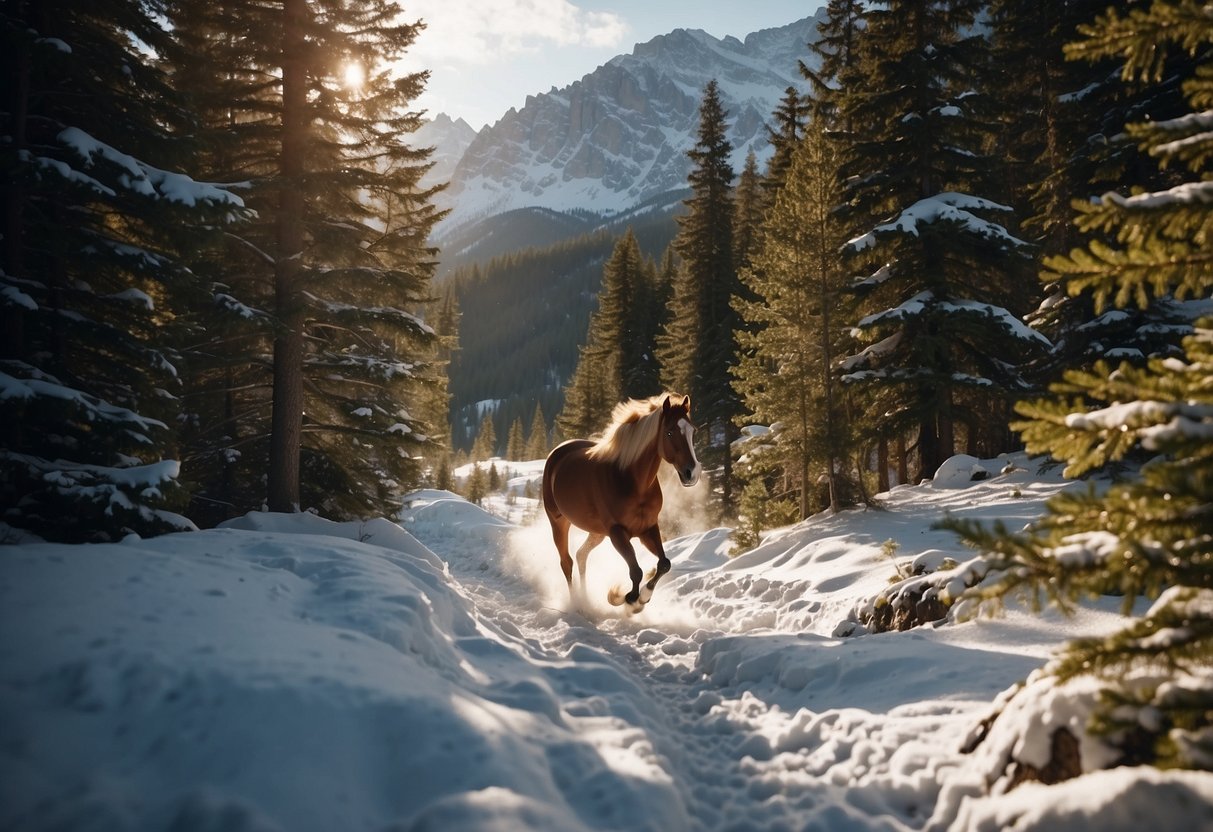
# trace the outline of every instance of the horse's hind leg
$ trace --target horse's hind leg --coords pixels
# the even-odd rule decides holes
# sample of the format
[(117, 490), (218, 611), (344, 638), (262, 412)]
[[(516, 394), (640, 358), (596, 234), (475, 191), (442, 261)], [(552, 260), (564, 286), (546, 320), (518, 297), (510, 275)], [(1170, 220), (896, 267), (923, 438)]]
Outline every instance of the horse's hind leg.
[(569, 587), (570, 595), (572, 594), (572, 572), (573, 562), (568, 549), (568, 537), (570, 526), (569, 521), (561, 515), (554, 515), (550, 513), (548, 515), (552, 530), (553, 539), (559, 555), (561, 567)]
[(585, 587), (587, 561), (590, 552), (600, 544), (605, 539), (605, 535), (591, 533), (582, 544), (576, 552), (576, 559), (581, 587)]

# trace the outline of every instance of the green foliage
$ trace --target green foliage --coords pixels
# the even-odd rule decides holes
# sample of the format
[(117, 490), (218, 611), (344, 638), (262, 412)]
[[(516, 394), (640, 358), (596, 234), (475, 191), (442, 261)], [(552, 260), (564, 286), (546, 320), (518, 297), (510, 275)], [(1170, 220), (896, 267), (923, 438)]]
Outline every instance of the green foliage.
[(1007, 401), (1027, 388), (1021, 366), (1045, 345), (1022, 327), (1019, 318), (1034, 305), (1029, 244), (1015, 236), (1013, 209), (984, 195), (998, 193), (998, 165), (989, 153), (988, 96), (975, 90), (988, 63), (988, 41), (971, 29), (975, 4), (903, 0), (869, 9), (861, 60), (854, 71), (863, 78), (840, 98), (838, 120), (851, 126), (840, 176), (845, 185), (842, 218), (852, 238), (844, 249), (855, 277), (853, 290), (860, 304), (849, 320), (867, 346), (844, 360), (845, 380), (858, 398), (858, 407), (874, 416), (863, 425), (873, 441), (906, 436), (918, 454), (917, 478), (928, 477), (961, 446), (991, 455), (1008, 449), (1005, 425)]
[(768, 489), (763, 477), (749, 478), (742, 490), (739, 507), (740, 517), (732, 536), (738, 553), (750, 550), (759, 545), (763, 531), (788, 525), (799, 520), (799, 509), (792, 501), (785, 499), (771, 499)]
[(734, 300), (746, 328), (738, 333), (740, 357), (733, 371), (733, 384), (752, 419), (766, 425), (780, 425), (774, 433), (775, 453), (799, 497), (799, 515), (805, 517), (819, 509), (811, 493), (819, 474), (827, 479), (829, 491), (828, 505), (837, 511), (843, 499), (839, 479), (850, 440), (845, 424), (842, 392), (834, 371), (835, 358), (847, 341), (837, 323), (844, 279), (836, 253), (842, 236), (833, 208), (838, 204), (839, 188), (834, 178), (838, 160), (836, 149), (819, 129), (812, 129), (792, 156), (785, 182), (768, 214), (760, 247), (740, 276), (748, 295)]
[[(1152, 455), (1137, 477), (1054, 497), (1045, 516), (1022, 533), (957, 521), (948, 523), (970, 543), (989, 553), (993, 576), (971, 594), (980, 602), (996, 605), (1009, 594), (1070, 609), (1078, 598), (1112, 592), (1122, 595), (1126, 612), (1140, 596), (1158, 598), (1148, 613), (1108, 638), (1074, 642), (1051, 666), (1060, 677), (1093, 674), (1106, 680), (1108, 695), (1094, 718), (1094, 726), (1125, 742), (1133, 725), (1133, 760), (1210, 769), (1213, 696), (1208, 669), (1213, 666), (1213, 389), (1213, 320), (1205, 319), (1184, 342), (1182, 357), (1150, 359), (1144, 366), (1097, 366), (1093, 372), (1070, 371), (1048, 399), (1021, 406), (1024, 436), (1030, 451), (1047, 452), (1067, 463), (1067, 473), (1077, 475), (1137, 451)], [(1090, 290), (1103, 303), (1148, 303), (1150, 292), (1207, 297), (1213, 288), (1213, 275), (1202, 255), (1213, 210), (1198, 198), (1208, 183), (1208, 135), (1191, 127), (1207, 117), (1204, 113), (1129, 127), (1130, 133), (1163, 164), (1181, 162), (1195, 178), (1184, 185), (1125, 198), (1112, 194), (1079, 215), (1079, 228), (1096, 235), (1085, 249), (1050, 261), (1050, 267), (1084, 275), (1072, 285)], [(1183, 86), (1194, 103), (1204, 100), (1208, 47), (1213, 44), (1213, 24), (1197, 4), (1157, 2), (1122, 16), (1112, 9), (1083, 31), (1088, 36), (1068, 51), (1078, 56), (1122, 55), (1127, 78), (1152, 79), (1163, 65), (1160, 44), (1200, 52), (1201, 66)]]
[(497, 449), (497, 441), (492, 410), (487, 410), (482, 418), (478, 432), (471, 453), (472, 459), (476, 461), (486, 461), (493, 457), (498, 456)]
[(536, 405), (532, 422), (527, 438), (525, 458), (529, 460), (544, 459), (550, 451), (546, 424), (541, 405)]
[(146, 56), (171, 46), (155, 5), (129, 0), (104, 0), (88, 4), (47, 0), (35, 3), (6, 3), (0, 19), (4, 84), (0, 85), (0, 192), (5, 207), (0, 224), (0, 520), (57, 541), (112, 540), (131, 532), (148, 535), (191, 527), (178, 513), (186, 495), (179, 478), (178, 417), (181, 407), (180, 358), (169, 335), (182, 311), (199, 300), (186, 255), (248, 215), (237, 195), (178, 173), (189, 164), (192, 147), (186, 139), (167, 135), (164, 125), (181, 117), (184, 102), (170, 89), (164, 69)]
[[(212, 302), (191, 309), (186, 385), (191, 389), (186, 469), (199, 483), (199, 503), (216, 508), (207, 521), (256, 507), (266, 500), (278, 511), (310, 506), (336, 519), (392, 513), (400, 492), (418, 483), (421, 458), (445, 432), (439, 336), (420, 316), (429, 303), (435, 252), (426, 241), (439, 214), (431, 202), (434, 193), (419, 186), (429, 152), (408, 145), (421, 120), (408, 103), (422, 91), (423, 74), (396, 76), (390, 68), (411, 45), (419, 29), (390, 1), (290, 0), (284, 5), (171, 3), (166, 10), (175, 40), (163, 55), (180, 93), (189, 96), (191, 111), (176, 127), (199, 140), (198, 163), (207, 178), (249, 183), (242, 192), (257, 217), (218, 246), (199, 251), (191, 267), (213, 286)], [(343, 62), (356, 60), (369, 70), (365, 84), (356, 91), (342, 86)]]
[(741, 324), (731, 299), (742, 291), (735, 266), (733, 181), (734, 173), (729, 160), (733, 148), (726, 138), (726, 114), (719, 96), (719, 87), (714, 79), (706, 86), (700, 107), (700, 118), (696, 144), (688, 153), (694, 165), (688, 179), (693, 193), (685, 203), (689, 213), (678, 218), (680, 229), (673, 246), (683, 261), (674, 281), (669, 317), (660, 338), (661, 379), (666, 389), (691, 395), (695, 420), (707, 428), (699, 433), (708, 443), (701, 455), (719, 490), (722, 514), (729, 515), (735, 510), (730, 444), (738, 435), (733, 420), (741, 411), (740, 400), (730, 384), (729, 368), (736, 362), (737, 348), (734, 336)]

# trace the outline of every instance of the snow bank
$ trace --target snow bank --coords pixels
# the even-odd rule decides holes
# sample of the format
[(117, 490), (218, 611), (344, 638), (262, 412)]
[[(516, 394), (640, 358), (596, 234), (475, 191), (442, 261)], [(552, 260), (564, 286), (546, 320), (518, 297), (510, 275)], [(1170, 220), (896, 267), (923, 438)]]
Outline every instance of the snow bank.
[(419, 829), (580, 829), (623, 824), (633, 805), (649, 806), (637, 829), (686, 828), (685, 816), (642, 737), (604, 712), (587, 719), (567, 713), (563, 688), (630, 684), (614, 666), (588, 655), (575, 667), (556, 666), (515, 638), (480, 620), (434, 553), (389, 521), (337, 525), (308, 515), (251, 514), (222, 529), (98, 546), (25, 545), (4, 550), (0, 565), (0, 828), (379, 830), (393, 824)]

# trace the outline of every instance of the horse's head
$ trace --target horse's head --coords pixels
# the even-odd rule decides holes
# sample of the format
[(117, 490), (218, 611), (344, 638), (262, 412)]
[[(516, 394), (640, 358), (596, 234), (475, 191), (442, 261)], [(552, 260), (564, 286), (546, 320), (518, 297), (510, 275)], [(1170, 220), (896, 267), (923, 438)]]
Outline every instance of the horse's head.
[(694, 428), (691, 422), (689, 395), (676, 403), (674, 396), (666, 396), (662, 406), (662, 418), (658, 442), (658, 448), (661, 458), (672, 465), (677, 472), (683, 486), (690, 487), (698, 482), (702, 469), (696, 457), (693, 445)]

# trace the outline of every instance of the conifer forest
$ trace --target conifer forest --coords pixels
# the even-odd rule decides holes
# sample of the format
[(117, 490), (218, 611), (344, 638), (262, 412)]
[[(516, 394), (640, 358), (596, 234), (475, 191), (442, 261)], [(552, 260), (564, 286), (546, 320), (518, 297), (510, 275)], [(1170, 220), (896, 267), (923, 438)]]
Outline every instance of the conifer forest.
[[(996, 609), (1013, 599), (1066, 609), (1095, 594), (1158, 600), (1114, 635), (1071, 642), (1050, 667), (1058, 678), (1096, 677), (1108, 684), (1095, 718), (1105, 730), (1128, 732), (1133, 763), (1213, 770), (1213, 687), (1179, 671), (1213, 662), (1213, 5), (1196, 0), (884, 0), (828, 0), (791, 86), (765, 124), (771, 153), (733, 169), (729, 113), (713, 80), (700, 91), (697, 131), (677, 211), (446, 268), (433, 231), (445, 219), (444, 184), (425, 180), (434, 152), (414, 137), (429, 115), (415, 105), (429, 74), (393, 71), (425, 26), (394, 0), (199, 2), (184, 0), (0, 0), (4, 66), (0, 105), (3, 212), (0, 246), (0, 532), (60, 543), (96, 543), (208, 529), (252, 511), (311, 512), (335, 522), (393, 517), (416, 488), (493, 490), (485, 472), (544, 457), (558, 442), (603, 431), (617, 402), (673, 391), (690, 396), (709, 516), (747, 550), (772, 529), (857, 507), (880, 510), (882, 493), (931, 478), (957, 453), (983, 459), (1020, 451), (1091, 486), (1058, 494), (1027, 527), (944, 516), (940, 523), (980, 555), (960, 588), (975, 608)], [(1180, 681), (1134, 688), (1115, 681), (1144, 664), (1175, 669)], [(951, 606), (957, 586), (926, 583), (923, 596)], [(459, 483), (451, 472), (473, 462), (478, 477)], [(487, 357), (510, 354), (506, 370)]]

